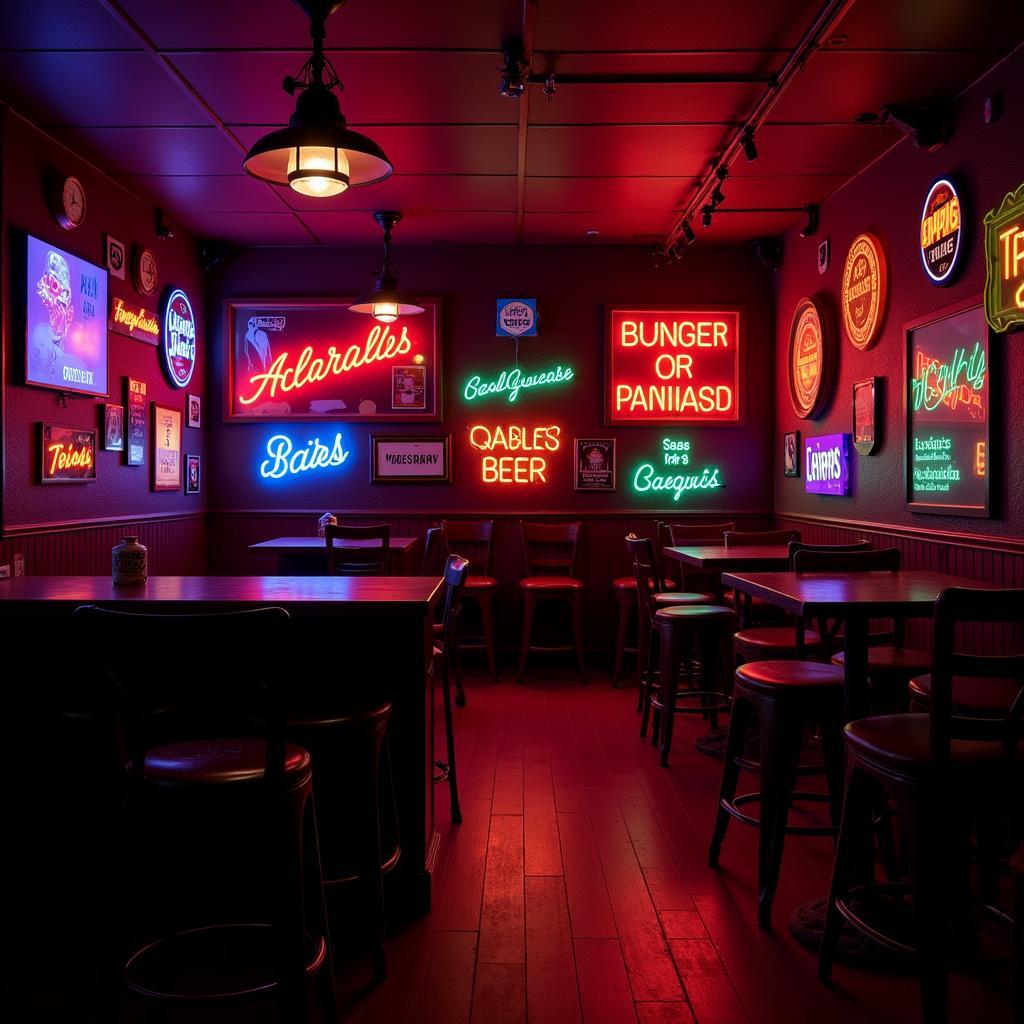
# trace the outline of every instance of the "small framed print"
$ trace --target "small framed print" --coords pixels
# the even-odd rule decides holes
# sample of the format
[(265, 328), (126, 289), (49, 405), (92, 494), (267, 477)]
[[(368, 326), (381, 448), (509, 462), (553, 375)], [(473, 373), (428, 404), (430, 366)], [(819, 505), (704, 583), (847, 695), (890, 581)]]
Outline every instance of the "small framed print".
[(450, 462), (451, 434), (443, 435), (372, 435), (371, 451), (372, 455), (371, 483), (450, 482), (451, 477)]
[(103, 409), (103, 435), (104, 439), (103, 448), (108, 451), (124, 451), (124, 406), (119, 404), (104, 404)]
[(426, 409), (426, 366), (412, 365), (410, 366), (397, 366), (392, 368), (392, 410), (406, 410), (411, 411), (422, 410)]
[(128, 465), (133, 466), (144, 464), (147, 409), (147, 382), (128, 377), (126, 381), (127, 427), (127, 435), (126, 460)]
[(127, 253), (125, 244), (119, 240), (109, 235), (105, 235), (105, 264), (111, 276), (124, 281), (126, 275)]
[(800, 477), (800, 431), (792, 431), (784, 433), (784, 477)]
[(164, 406), (154, 402), (152, 406), (153, 410), (153, 491), (179, 491), (182, 486), (181, 429), (182, 414), (179, 410)]
[(201, 456), (198, 454), (186, 454), (185, 494), (196, 494), (200, 493), (201, 476)]
[(877, 444), (876, 426), (878, 403), (878, 378), (872, 377), (853, 384), (853, 440), (856, 451), (863, 456), (873, 454)]
[(187, 421), (188, 428), (201, 428), (201, 396), (193, 395), (187, 395), (187, 410), (188, 414)]
[(616, 486), (615, 438), (575, 438), (574, 443), (575, 468), (574, 473), (574, 489), (578, 491), (614, 491)]

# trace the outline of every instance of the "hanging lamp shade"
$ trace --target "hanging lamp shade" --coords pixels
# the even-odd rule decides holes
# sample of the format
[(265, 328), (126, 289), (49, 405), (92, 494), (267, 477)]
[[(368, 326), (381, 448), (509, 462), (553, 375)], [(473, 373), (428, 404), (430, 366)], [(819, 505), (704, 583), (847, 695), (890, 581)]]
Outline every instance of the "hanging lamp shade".
[(373, 214), (375, 220), (384, 230), (384, 262), (377, 275), (374, 287), (358, 296), (354, 303), (348, 307), (350, 312), (371, 315), (381, 323), (392, 323), (400, 316), (420, 314), (425, 311), (415, 298), (399, 290), (391, 258), (391, 230), (401, 218), (401, 214), (394, 211), (380, 211)]

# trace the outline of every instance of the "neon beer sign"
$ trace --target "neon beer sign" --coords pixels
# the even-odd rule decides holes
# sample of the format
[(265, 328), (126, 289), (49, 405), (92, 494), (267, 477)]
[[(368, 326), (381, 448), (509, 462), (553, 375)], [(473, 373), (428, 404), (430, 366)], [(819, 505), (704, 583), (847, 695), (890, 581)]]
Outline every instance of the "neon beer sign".
[(551, 386), (570, 382), (574, 377), (573, 367), (564, 367), (559, 364), (553, 369), (536, 373), (526, 373), (518, 367), (508, 370), (502, 370), (496, 378), (488, 380), (476, 374), (468, 380), (463, 389), (463, 397), (467, 401), (498, 395), (505, 395), (509, 403), (515, 403), (520, 392), (535, 389), (545, 389)]
[(1005, 196), (1001, 204), (984, 216), (986, 267), (986, 282), (984, 304), (986, 318), (990, 326), (998, 333), (1024, 326), (1024, 183), (1016, 191)]
[(632, 479), (632, 486), (635, 493), (671, 494), (674, 501), (678, 502), (684, 493), (715, 490), (723, 487), (720, 467), (704, 465), (698, 469), (694, 464), (691, 441), (666, 438), (662, 439), (659, 448), (660, 459), (642, 463), (635, 468)]
[(487, 484), (548, 484), (548, 456), (561, 449), (561, 427), (557, 425), (524, 426), (515, 424), (492, 426), (477, 424), (469, 427), (469, 442), (472, 447), (483, 453), (481, 461), (481, 481)]
[(842, 433), (806, 438), (804, 442), (805, 492), (838, 496), (849, 496), (851, 479), (849, 452), (851, 435)]
[(688, 423), (734, 423), (739, 421), (740, 340), (738, 311), (697, 311), (674, 309), (613, 309), (608, 310), (606, 349), (606, 423), (636, 425)]
[(322, 443), (319, 437), (308, 440), (304, 446), (298, 446), (285, 434), (276, 434), (269, 438), (266, 447), (266, 458), (260, 464), (260, 476), (265, 479), (280, 479), (316, 470), (338, 467), (346, 462), (351, 452), (343, 446), (342, 434), (338, 432), (332, 441)]

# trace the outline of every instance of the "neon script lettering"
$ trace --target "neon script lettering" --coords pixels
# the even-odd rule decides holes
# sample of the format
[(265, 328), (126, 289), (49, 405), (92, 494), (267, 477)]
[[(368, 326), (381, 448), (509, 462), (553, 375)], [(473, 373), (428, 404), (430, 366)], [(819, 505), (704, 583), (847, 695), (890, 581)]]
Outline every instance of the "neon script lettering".
[(547, 483), (547, 454), (515, 455), (498, 455), (488, 454), (494, 451), (543, 453), (556, 452), (561, 448), (561, 427), (553, 425), (530, 427), (516, 425), (489, 427), (477, 424), (471, 427), (469, 437), (471, 446), (484, 453), (481, 463), (481, 478), (484, 483), (515, 484), (536, 483)]
[(280, 434), (272, 436), (267, 443), (267, 459), (263, 461), (260, 467), (261, 477), (269, 479), (278, 479), (288, 476), (317, 469), (341, 466), (351, 454), (343, 447), (342, 436), (339, 431), (330, 447), (320, 442), (319, 438), (310, 439), (304, 448), (296, 449), (291, 439), (285, 435)]
[(719, 476), (720, 471), (718, 467), (705, 467), (699, 472), (672, 475), (660, 473), (652, 463), (642, 463), (635, 470), (633, 481), (633, 488), (637, 493), (654, 492), (671, 492), (674, 500), (678, 502), (682, 494), (691, 491), (706, 491), (721, 487), (722, 483)]
[(49, 476), (53, 476), (61, 471), (78, 468), (88, 469), (92, 467), (93, 461), (92, 451), (87, 447), (77, 448), (69, 444), (58, 443), (47, 446), (47, 452), (50, 457)]
[(142, 307), (128, 307), (121, 298), (115, 298), (112, 319), (117, 323), (127, 328), (130, 332), (137, 331), (155, 338), (159, 336), (160, 330), (159, 324), (154, 314)]
[(943, 404), (954, 412), (962, 403), (971, 419), (982, 419), (985, 414), (983, 395), (986, 381), (987, 361), (986, 354), (980, 342), (976, 342), (970, 354), (963, 348), (956, 348), (949, 362), (944, 363), (921, 352), (916, 353), (914, 377), (912, 381), (912, 403), (914, 411), (933, 411)]
[(503, 370), (495, 380), (485, 381), (478, 375), (471, 377), (464, 387), (463, 394), (465, 400), (469, 401), (494, 395), (506, 394), (509, 402), (514, 403), (522, 390), (568, 382), (574, 378), (573, 368), (558, 365), (555, 369), (535, 374), (525, 374), (517, 367), (508, 371)]
[(313, 346), (309, 345), (302, 349), (292, 366), (292, 353), (286, 352), (279, 355), (265, 372), (252, 375), (247, 382), (256, 389), (249, 395), (238, 395), (241, 405), (251, 405), (263, 398), (272, 399), (280, 392), (287, 393), (377, 362), (382, 362), (408, 354), (412, 347), (406, 327), (402, 326), (401, 335), (397, 337), (386, 325), (378, 324), (372, 327), (364, 343), (351, 345), (343, 353), (331, 344), (324, 356), (314, 356)]

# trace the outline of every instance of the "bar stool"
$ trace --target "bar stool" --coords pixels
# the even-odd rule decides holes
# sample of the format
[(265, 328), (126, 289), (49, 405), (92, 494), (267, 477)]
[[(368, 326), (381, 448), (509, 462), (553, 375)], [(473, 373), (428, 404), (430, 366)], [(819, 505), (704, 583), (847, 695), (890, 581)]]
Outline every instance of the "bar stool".
[[(308, 751), (285, 740), (284, 690), (292, 647), (291, 619), (283, 608), (269, 608), (220, 614), (163, 615), (126, 613), (82, 605), (73, 619), (94, 659), (99, 681), (108, 685), (113, 720), (117, 723), (123, 802), (111, 866), (111, 898), (105, 918), (105, 953), (99, 991), (98, 1019), (116, 1020), (122, 988), (162, 1008), (221, 1007), (229, 1002), (264, 997), (278, 998), (285, 1021), (305, 1021), (308, 1009), (307, 978), (313, 977), (326, 1014), (333, 1018), (335, 1004), (329, 932), (323, 892), (313, 792), (312, 763)], [(173, 817), (255, 829), (264, 840), (252, 852), (267, 851), (270, 863), (260, 890), (272, 903), (270, 921), (207, 925), (168, 933), (125, 956), (130, 911), (141, 895), (133, 889), (143, 823)], [(223, 662), (215, 672), (182, 673), (180, 662), (152, 657), (165, 646), (168, 636), (187, 636), (204, 654)], [(270, 976), (239, 978), (237, 965), (266, 963)], [(203, 984), (181, 982), (187, 965), (198, 960)], [(188, 847), (201, 859), (207, 849), (207, 831)]]
[(498, 581), (492, 574), (492, 541), (494, 520), (442, 520), (442, 528), (447, 554), (456, 553), (469, 560), (470, 568), (462, 595), (463, 601), (470, 600), (477, 605), (481, 617), (482, 637), (468, 637), (459, 629), (459, 655), (456, 659), (457, 668), (463, 650), (485, 650), (491, 677), (496, 681), (499, 674), (496, 643), (495, 604), (498, 591)]
[[(848, 723), (845, 730), (847, 768), (844, 812), (838, 840), (819, 962), (819, 978), (828, 982), (843, 920), (892, 950), (916, 955), (924, 1022), (934, 1024), (947, 1019), (949, 953), (956, 926), (964, 929), (969, 895), (970, 826), (972, 819), (1004, 816), (1012, 807), (1024, 779), (1024, 752), (1021, 747), (1024, 700), (1024, 658), (1017, 635), (1015, 655), (970, 655), (957, 648), (957, 626), (970, 623), (1002, 624), (1019, 630), (1024, 621), (1024, 590), (949, 588), (936, 599), (932, 657), (931, 713), (876, 716)], [(873, 797), (880, 787), (897, 806), (904, 824), (909, 870), (909, 884), (875, 883), (872, 865), (860, 852), (871, 831)], [(1017, 679), (1019, 693), (1007, 715), (997, 717), (959, 716), (953, 705), (953, 678)], [(879, 891), (910, 891), (914, 923), (913, 946), (880, 932), (854, 909), (853, 899), (864, 900)]]
[[(359, 526), (325, 525), (325, 537), (328, 575), (362, 576), (371, 575), (389, 575), (391, 571), (390, 527), (386, 525), (374, 526)], [(344, 546), (345, 541), (355, 542), (355, 546)], [(336, 547), (335, 541), (341, 542)]]
[[(519, 581), (524, 603), (523, 627), (517, 681), (523, 684), (528, 652), (564, 652), (575, 651), (579, 677), (586, 683), (582, 613), (583, 581), (574, 576), (581, 521), (552, 524), (521, 521), (520, 525), (527, 576)], [(573, 638), (573, 644), (533, 643), (532, 636), (535, 608), (542, 601), (555, 601), (567, 604), (570, 610)]]

